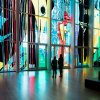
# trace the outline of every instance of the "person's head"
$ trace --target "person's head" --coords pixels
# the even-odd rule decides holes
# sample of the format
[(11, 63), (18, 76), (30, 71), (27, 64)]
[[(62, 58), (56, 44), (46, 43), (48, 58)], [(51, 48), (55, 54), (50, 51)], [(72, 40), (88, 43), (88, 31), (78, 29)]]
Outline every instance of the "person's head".
[(60, 54), (60, 57), (62, 57), (62, 54)]
[(56, 56), (54, 56), (54, 59), (56, 59)]

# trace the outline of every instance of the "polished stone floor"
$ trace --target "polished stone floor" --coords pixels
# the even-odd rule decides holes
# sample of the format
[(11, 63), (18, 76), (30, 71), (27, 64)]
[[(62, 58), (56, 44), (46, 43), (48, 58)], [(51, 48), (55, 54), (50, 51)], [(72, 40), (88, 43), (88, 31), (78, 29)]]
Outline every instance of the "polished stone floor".
[(85, 88), (84, 83), (84, 79), (90, 77), (97, 78), (98, 72), (99, 70), (100, 72), (100, 68), (88, 68), (80, 69), (82, 68), (78, 68), (76, 69), (64, 69), (63, 74), (63, 78), (60, 78), (59, 75), (59, 71), (57, 71), (57, 78), (55, 79), (52, 78), (52, 71), (39, 71), (21, 72), (18, 74), (13, 72), (5, 73), (0, 73), (0, 100), (100, 100), (100, 92)]

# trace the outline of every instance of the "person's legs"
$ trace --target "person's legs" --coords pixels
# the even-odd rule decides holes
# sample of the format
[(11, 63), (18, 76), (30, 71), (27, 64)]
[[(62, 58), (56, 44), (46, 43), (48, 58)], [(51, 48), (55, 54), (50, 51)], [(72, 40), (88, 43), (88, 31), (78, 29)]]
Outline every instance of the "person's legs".
[(61, 74), (62, 72), (60, 67), (60, 69), (60, 76), (61, 78)]
[(61, 70), (61, 78), (62, 76), (62, 68)]
[(60, 77), (62, 77), (62, 67), (60, 70)]
[(56, 77), (57, 71), (55, 69), (55, 79)]
[(63, 69), (61, 69), (61, 76), (63, 76)]
[(54, 69), (53, 72), (53, 76), (52, 76), (54, 79)]

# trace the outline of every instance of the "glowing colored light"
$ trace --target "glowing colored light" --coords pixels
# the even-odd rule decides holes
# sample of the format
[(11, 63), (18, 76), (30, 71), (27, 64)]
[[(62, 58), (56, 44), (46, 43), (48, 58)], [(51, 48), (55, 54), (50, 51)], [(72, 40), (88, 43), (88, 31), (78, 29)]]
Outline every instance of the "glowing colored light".
[(1, 30), (3, 25), (6, 21), (6, 18), (5, 18), (1, 16), (0, 17), (0, 28)]
[(8, 34), (4, 36), (0, 36), (0, 42), (2, 42), (12, 34), (10, 33), (8, 33)]

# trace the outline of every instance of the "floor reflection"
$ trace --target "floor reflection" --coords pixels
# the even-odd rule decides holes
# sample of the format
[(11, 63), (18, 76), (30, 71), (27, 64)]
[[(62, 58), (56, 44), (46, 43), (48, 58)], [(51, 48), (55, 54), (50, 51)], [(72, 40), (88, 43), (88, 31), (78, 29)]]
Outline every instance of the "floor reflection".
[[(88, 77), (97, 77), (97, 74), (100, 69), (94, 68), (88, 68), (80, 69), (82, 68), (78, 68), (76, 69), (64, 69), (63, 72), (63, 76), (61, 79), (59, 76), (59, 69), (57, 72), (57, 76), (54, 80), (52, 77), (52, 71), (30, 71), (22, 72), (18, 73), (18, 74), (13, 72), (11, 73), (0, 73), (0, 100), (92, 100), (95, 96), (96, 100), (99, 100), (100, 97), (98, 92), (96, 91), (90, 90), (85, 88), (84, 85), (84, 79)], [(80, 98), (79, 96), (80, 94)]]

